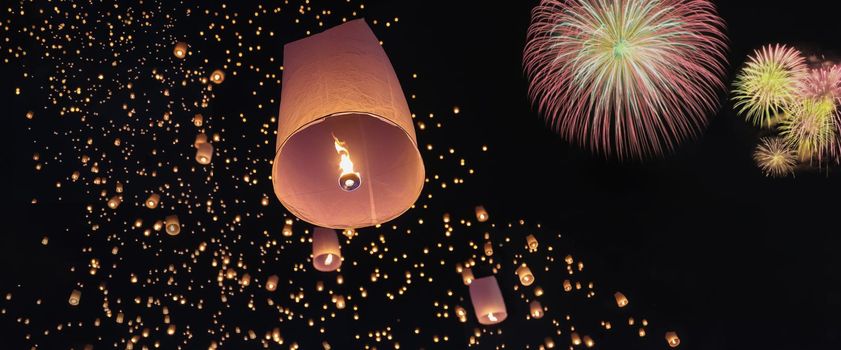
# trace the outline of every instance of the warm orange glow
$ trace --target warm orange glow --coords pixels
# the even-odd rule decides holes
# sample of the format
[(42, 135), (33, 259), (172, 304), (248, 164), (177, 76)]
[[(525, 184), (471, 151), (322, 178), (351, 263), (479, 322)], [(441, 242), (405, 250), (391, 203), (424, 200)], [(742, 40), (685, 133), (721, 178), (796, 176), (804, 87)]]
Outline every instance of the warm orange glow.
[(361, 183), (361, 178), (358, 172), (354, 172), (354, 165), (349, 154), (349, 150), (345, 147), (345, 143), (341, 141), (334, 135), (333, 136), (335, 149), (340, 156), (339, 168), (341, 172), (339, 179), (339, 184), (342, 189), (346, 191), (352, 191), (358, 188)]

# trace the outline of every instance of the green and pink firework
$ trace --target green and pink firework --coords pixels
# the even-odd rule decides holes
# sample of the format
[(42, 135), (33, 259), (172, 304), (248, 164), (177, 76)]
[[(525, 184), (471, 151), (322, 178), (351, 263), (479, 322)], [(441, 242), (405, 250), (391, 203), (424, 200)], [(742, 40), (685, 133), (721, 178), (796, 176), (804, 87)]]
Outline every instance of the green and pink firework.
[(564, 139), (605, 155), (612, 155), (621, 159), (657, 156), (673, 150), (685, 139), (698, 135), (707, 126), (709, 115), (719, 107), (718, 94), (724, 90), (723, 78), (726, 64), (726, 39), (723, 33), (724, 24), (710, 1), (700, 0), (544, 0), (534, 9), (524, 54), (524, 69), (530, 81), (529, 94), (549, 123)]
[(747, 120), (760, 127), (771, 127), (778, 122), (785, 108), (796, 102), (800, 88), (799, 84), (806, 74), (807, 70), (804, 57), (797, 49), (778, 44), (765, 46), (755, 51), (738, 75), (734, 84), (733, 96), (734, 106), (738, 114), (744, 116)]

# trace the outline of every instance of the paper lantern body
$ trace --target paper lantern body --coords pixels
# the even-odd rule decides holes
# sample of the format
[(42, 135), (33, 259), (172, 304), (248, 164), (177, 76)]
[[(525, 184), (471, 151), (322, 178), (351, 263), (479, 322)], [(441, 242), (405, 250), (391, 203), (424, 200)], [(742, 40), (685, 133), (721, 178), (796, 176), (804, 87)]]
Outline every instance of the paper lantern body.
[(202, 143), (197, 146), (197, 149), (195, 159), (199, 164), (206, 165), (210, 163), (212, 159), (213, 153), (213, 146), (209, 143)]
[(147, 208), (152, 209), (153, 209), (157, 208), (160, 199), (160, 195), (156, 194), (152, 194), (147, 198), (146, 203)]
[(619, 292), (614, 293), (614, 297), (618, 307), (622, 308), (628, 305), (629, 301), (626, 296), (623, 293)]
[(80, 302), (81, 295), (81, 291), (77, 290), (78, 289), (73, 289), (68, 299), (68, 303), (72, 306), (78, 306)]
[(473, 280), (469, 287), (470, 298), (473, 305), (476, 316), (480, 324), (487, 325), (491, 325), (499, 323), (505, 320), (507, 316), (507, 312), (502, 294), (496, 279), (493, 275)]
[(272, 275), (268, 277), (268, 278), (265, 285), (265, 289), (268, 291), (275, 291), (277, 287), (279, 278), (277, 275)]
[(180, 223), (179, 218), (175, 215), (171, 215), (165, 218), (165, 223), (164, 221), (166, 233), (172, 236), (178, 235), (180, 232)]
[(531, 317), (538, 319), (542, 318), (544, 314), (544, 311), (542, 306), (540, 302), (536, 300), (534, 300), (530, 302), (529, 306)]
[(312, 238), (313, 258), (313, 266), (319, 271), (326, 272), (333, 271), (340, 267), (342, 262), (341, 257), (340, 245), (338, 240), (337, 233), (332, 229), (320, 227), (315, 227)]
[[(421, 192), (424, 180), (424, 166), (418, 149), (410, 112), (399, 82), (388, 58), (371, 30), (363, 20), (353, 20), (326, 31), (286, 45), (284, 49), (284, 67), (277, 136), (277, 150), (273, 164), (272, 180), (275, 193), (282, 204), (297, 217), (318, 226), (337, 229), (367, 227), (388, 221), (400, 215), (411, 207)], [(341, 188), (338, 181), (343, 172), (339, 167), (340, 157), (334, 143), (334, 136), (347, 148), (355, 171), (360, 174), (361, 184), (355, 190), (347, 191)]]
[(516, 271), (516, 275), (517, 274), (520, 281), (523, 286), (530, 286), (535, 280), (534, 276), (529, 268), (525, 265), (521, 265)]
[(665, 338), (669, 347), (674, 348), (680, 345), (680, 340), (676, 332), (672, 331), (670, 331), (666, 333)]

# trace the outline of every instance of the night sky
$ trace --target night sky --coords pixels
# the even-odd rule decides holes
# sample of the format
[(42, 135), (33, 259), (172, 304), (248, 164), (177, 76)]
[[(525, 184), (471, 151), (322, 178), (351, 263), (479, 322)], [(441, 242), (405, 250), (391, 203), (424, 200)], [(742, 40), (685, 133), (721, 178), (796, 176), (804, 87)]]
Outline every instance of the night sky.
[[(837, 222), (838, 168), (802, 169), (789, 178), (766, 178), (751, 158), (762, 132), (736, 115), (725, 91), (720, 94), (722, 106), (700, 138), (683, 143), (676, 152), (645, 161), (621, 161), (572, 146), (548, 128), (529, 98), (521, 58), (534, 1), (484, 2), (450, 1), (347, 1), (195, 3), (145, 0), (132, 6), (92, 2), (3, 3), (0, 15), (0, 100), (5, 108), (3, 134), (5, 228), (0, 235), (0, 260), (5, 268), (0, 288), (0, 342), (8, 349), (126, 348), (135, 336), (135, 348), (206, 349), (216, 342), (221, 349), (325, 349), (395, 349), (458, 349), (471, 348), (540, 349), (551, 336), (557, 348), (569, 348), (571, 328), (594, 339), (596, 349), (666, 349), (665, 332), (677, 331), (683, 349), (835, 349), (841, 342), (841, 258), (834, 252), (841, 244)], [(414, 209), (379, 228), (361, 228), (351, 240), (340, 234), (344, 261), (340, 272), (322, 273), (311, 268), (310, 224), (295, 219), (292, 237), (280, 235), (286, 219), (294, 219), (275, 198), (270, 179), (281, 87), (282, 45), (356, 18), (365, 18), (382, 43), (409, 100), (428, 180)], [(728, 86), (748, 55), (766, 43), (784, 43), (837, 62), (841, 59), (836, 13), (826, 1), (743, 1), (714, 1), (727, 26), (729, 61)], [(479, 326), (457, 267), (472, 258), (476, 277), (496, 274), (508, 308), (508, 320), (494, 327)], [(195, 163), (193, 139), (200, 129), (212, 137), (216, 152), (210, 166)], [(151, 229), (155, 221), (176, 213), (184, 227), (177, 237)], [(520, 262), (527, 262), (537, 281), (530, 287), (521, 286), (514, 271)], [(528, 302), (537, 299), (547, 308), (542, 319), (529, 319)], [(124, 201), (113, 211), (105, 205), (121, 181)], [(188, 42), (190, 54), (183, 61), (172, 56), (176, 41)], [(161, 207), (151, 211), (142, 205), (149, 193), (161, 193)], [(273, 273), (280, 278), (277, 292), (265, 291), (262, 283)], [(525, 250), (525, 237), (533, 233), (541, 243), (537, 253)], [(204, 80), (215, 69), (225, 70), (225, 81), (218, 85)], [(618, 308), (612, 295), (618, 290), (630, 298), (630, 306)], [(477, 223), (474, 207), (486, 207), (491, 220)], [(79, 306), (67, 305), (72, 289), (83, 291)], [(581, 290), (563, 291), (564, 279), (585, 284)], [(334, 294), (347, 297), (347, 308), (337, 309)], [(482, 253), (485, 241), (495, 244), (492, 258)], [(467, 309), (465, 323), (456, 317), (455, 305)], [(199, 128), (190, 121), (199, 112), (206, 122)], [(253, 278), (250, 287), (239, 282), (245, 272)], [(230, 266), (236, 277), (217, 280)], [(268, 335), (277, 326), (283, 344)], [(166, 335), (168, 324), (178, 325), (174, 335)], [(117, 312), (124, 312), (125, 323), (115, 322)], [(100, 267), (91, 275), (92, 258)]]

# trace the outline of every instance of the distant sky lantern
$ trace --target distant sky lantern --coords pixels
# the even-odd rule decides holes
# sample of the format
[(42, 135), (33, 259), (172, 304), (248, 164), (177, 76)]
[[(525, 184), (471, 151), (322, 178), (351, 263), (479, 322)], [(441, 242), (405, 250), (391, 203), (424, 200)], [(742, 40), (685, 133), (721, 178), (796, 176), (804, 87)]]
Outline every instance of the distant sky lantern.
[(472, 272), (471, 268), (464, 268), (461, 273), (462, 275), (463, 282), (464, 284), (469, 286), (474, 280), (474, 276)]
[(530, 313), (531, 317), (535, 319), (539, 319), (543, 317), (544, 313), (544, 312), (543, 308), (541, 304), (538, 300), (534, 300), (530, 302)]
[(204, 133), (198, 133), (194, 142), (194, 147), (197, 148), (202, 144), (206, 143), (208, 142), (208, 138), (206, 134)]
[(177, 42), (174, 47), (173, 50), (173, 55), (177, 58), (181, 59), (185, 58), (188, 50), (188, 45), (184, 42)]
[(178, 235), (180, 232), (180, 223), (179, 219), (177, 215), (171, 215), (165, 218), (165, 223), (164, 221), (166, 233), (172, 236)]
[(213, 146), (209, 143), (203, 143), (198, 145), (195, 158), (199, 164), (206, 165), (210, 163), (212, 159), (213, 153)]
[(523, 286), (528, 286), (532, 284), (535, 280), (534, 276), (529, 268), (524, 263), (515, 271), (520, 281)]
[(157, 194), (151, 194), (147, 199), (145, 203), (146, 207), (150, 209), (154, 209), (158, 206), (160, 198), (161, 197)]
[(195, 114), (193, 118), (193, 124), (197, 127), (201, 127), (203, 124), (203, 115), (201, 114)]
[(477, 206), (475, 209), (475, 214), (478, 222), (486, 222), (489, 218), (488, 212), (487, 212), (483, 206)]
[(210, 77), (210, 81), (216, 84), (221, 84), (224, 80), (225, 79), (225, 75), (224, 71), (220, 70), (215, 70), (211, 73)]
[(364, 20), (353, 20), (323, 32), (286, 45), (284, 49), (284, 66), (277, 136), (277, 150), (273, 163), (272, 181), (275, 193), (282, 204), (296, 216), (317, 226), (338, 229), (357, 228), (377, 225), (395, 218), (410, 208), (420, 194), (424, 180), (424, 166), (417, 146), (411, 114), (399, 82), (389, 60), (379, 42)]
[(502, 294), (495, 276), (489, 276), (476, 279), (469, 285), (469, 291), (472, 304), (477, 318), (480, 324), (487, 325), (493, 325), (504, 321), (507, 317), (507, 312)]
[(594, 340), (590, 337), (591, 336), (586, 335), (583, 337), (583, 341), (586, 347), (588, 348), (592, 348), (595, 344)]
[(617, 291), (614, 295), (614, 297), (618, 306), (618, 307), (622, 308), (628, 305), (629, 301), (626, 296), (622, 293)]
[(570, 335), (570, 337), (572, 345), (577, 346), (581, 344), (581, 338), (577, 332), (572, 332)]
[(120, 205), (122, 201), (122, 197), (118, 195), (115, 195), (109, 199), (107, 204), (109, 208), (114, 209), (116, 209)]
[(484, 244), (484, 252), (486, 256), (492, 256), (493, 254), (493, 246), (492, 242), (488, 241)]
[(291, 237), (293, 233), (292, 224), (288, 223), (285, 223), (282, 229), (282, 236), (287, 237)]
[(81, 295), (81, 291), (77, 290), (78, 289), (73, 289), (69, 297), (68, 302), (71, 306), (78, 306), (80, 302)]
[(536, 238), (533, 234), (529, 234), (526, 238), (527, 245), (529, 250), (533, 252), (537, 251), (539, 244), (539, 243)]
[(668, 331), (670, 332), (666, 332), (665, 337), (666, 340), (668, 345), (672, 348), (674, 348), (680, 345), (680, 340), (676, 332), (672, 331)]
[(341, 265), (341, 252), (337, 234), (335, 230), (321, 227), (315, 227), (312, 238), (313, 260), (314, 267), (318, 270), (324, 272), (329, 272), (338, 269)]
[(265, 287), (266, 290), (272, 292), (276, 290), (278, 283), (278, 276), (276, 275), (273, 275), (269, 276), (266, 282)]

